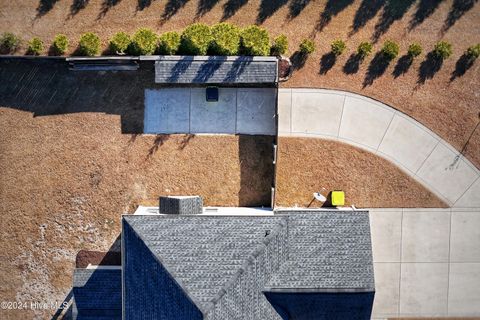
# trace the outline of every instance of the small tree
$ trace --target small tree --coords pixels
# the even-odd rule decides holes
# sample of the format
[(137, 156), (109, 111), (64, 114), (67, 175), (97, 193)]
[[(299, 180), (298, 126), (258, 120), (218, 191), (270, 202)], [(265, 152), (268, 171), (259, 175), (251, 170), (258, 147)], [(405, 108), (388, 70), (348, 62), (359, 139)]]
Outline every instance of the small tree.
[(187, 27), (183, 32), (181, 36), (181, 46), (180, 46), (182, 53), (186, 54), (195, 55), (206, 55), (211, 43), (213, 39), (210, 27), (208, 25), (200, 23), (196, 23)]
[(212, 36), (212, 41), (210, 46), (210, 50), (212, 54), (219, 55), (237, 55), (239, 51), (240, 41), (240, 31), (238, 27), (228, 23), (220, 23), (215, 25), (211, 28)]
[(373, 49), (373, 45), (369, 42), (361, 42), (358, 47), (357, 50), (357, 54), (362, 58), (364, 58), (371, 54), (371, 53)]
[(282, 34), (277, 37), (274, 40), (273, 44), (271, 48), (271, 54), (274, 55), (284, 55), (288, 50), (288, 40), (286, 36)]
[(331, 44), (331, 51), (335, 56), (339, 56), (340, 55), (345, 51), (346, 47), (346, 43), (342, 40), (334, 40)]
[(453, 52), (451, 44), (445, 41), (441, 41), (437, 43), (436, 43), (433, 50), (433, 54), (434, 54), (436, 58), (443, 60), (447, 59), (451, 56)]
[(52, 48), (54, 52), (54, 54), (58, 55), (62, 55), (63, 54), (68, 50), (69, 42), (69, 41), (66, 35), (62, 34), (59, 34), (55, 36), (52, 46)]
[(468, 58), (472, 60), (476, 60), (480, 55), (480, 44), (470, 46), (466, 51), (465, 54)]
[(265, 56), (269, 55), (270, 51), (270, 38), (268, 33), (266, 30), (255, 25), (247, 27), (241, 31), (241, 44), (242, 52), (246, 55), (250, 55), (254, 56), (256, 55), (261, 56)]
[(123, 32), (117, 32), (111, 39), (109, 43), (109, 47), (111, 51), (117, 54), (124, 54), (127, 50), (131, 43), (131, 39), (130, 37), (127, 33)]
[(81, 55), (90, 56), (94, 56), (98, 54), (100, 49), (100, 40), (98, 36), (94, 33), (90, 32), (88, 32), (83, 34), (80, 38), (78, 50)]
[(0, 51), (7, 53), (12, 53), (16, 51), (21, 42), (19, 37), (14, 34), (9, 32), (4, 32), (0, 38)]
[(180, 36), (177, 32), (173, 31), (169, 31), (171, 32), (166, 32), (162, 34), (159, 38), (158, 47), (158, 53), (161, 54), (168, 55), (172, 55), (176, 54), (180, 46), (181, 40)]
[(312, 40), (308, 39), (304, 39), (301, 43), (299, 47), (300, 52), (303, 54), (307, 55), (313, 53), (315, 50), (315, 44)]
[(407, 55), (412, 59), (418, 56), (422, 53), (422, 48), (420, 44), (416, 43), (413, 43), (409, 45)]
[(399, 45), (395, 42), (388, 40), (386, 41), (385, 41), (381, 50), (382, 55), (388, 60), (392, 60), (396, 58), (398, 56), (399, 52)]
[(158, 38), (157, 34), (150, 29), (146, 28), (141, 28), (136, 31), (137, 32), (133, 35), (131, 43), (129, 47), (129, 52), (134, 55), (150, 55), (154, 54), (157, 48)]
[(34, 37), (28, 43), (27, 54), (34, 55), (39, 55), (43, 52), (44, 48), (44, 44), (42, 40), (40, 38)]

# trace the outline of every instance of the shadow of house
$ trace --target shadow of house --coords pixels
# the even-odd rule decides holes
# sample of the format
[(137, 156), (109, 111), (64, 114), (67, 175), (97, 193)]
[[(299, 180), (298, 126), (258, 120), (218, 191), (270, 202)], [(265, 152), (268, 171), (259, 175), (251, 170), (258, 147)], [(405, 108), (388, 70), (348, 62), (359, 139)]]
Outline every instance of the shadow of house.
[(383, 8), (382, 13), (378, 22), (375, 26), (374, 32), (371, 39), (375, 42), (379, 40), (382, 35), (387, 32), (390, 27), (395, 21), (400, 20), (413, 4), (416, 0), (388, 0)]
[(111, 8), (119, 3), (120, 3), (121, 0), (103, 0), (101, 9), (99, 15), (97, 16), (97, 20), (103, 18)]
[(137, 11), (141, 11), (150, 6), (153, 0), (138, 0), (136, 9)]
[(323, 75), (325, 74), (335, 65), (337, 57), (336, 56), (333, 52), (330, 52), (323, 55), (320, 61), (320, 69), (319, 73)]
[(291, 0), (289, 6), (289, 11), (288, 18), (289, 20), (293, 19), (299, 15), (305, 8), (310, 2), (312, 0)]
[(164, 24), (166, 22), (176, 14), (180, 9), (184, 7), (189, 0), (168, 0), (168, 1), (165, 6), (164, 12), (161, 16), (160, 24)]
[(409, 23), (409, 30), (413, 29), (422, 23), (430, 16), (431, 16), (438, 7), (443, 0), (420, 0), (418, 4), (417, 3), (417, 8)]
[(441, 33), (444, 33), (448, 31), (463, 15), (474, 7), (474, 5), (479, 1), (477, 0), (454, 0), (454, 1), (446, 19), (442, 28)]
[(260, 5), (256, 21), (257, 24), (262, 24), (266, 19), (270, 17), (283, 6), (287, 4), (288, 0), (277, 0), (273, 1), (271, 0), (262, 0), (260, 4)]
[(367, 24), (370, 20), (374, 18), (380, 10), (385, 4), (385, 0), (362, 0), (361, 4), (355, 14), (352, 29), (349, 33), (350, 37)]
[(391, 61), (391, 60), (386, 57), (382, 52), (377, 52), (375, 56), (370, 63), (364, 80), (363, 85), (364, 88), (373, 84), (373, 82), (384, 74), (389, 65)]
[(59, 1), (60, 0), (40, 0), (39, 3), (39, 4), (36, 10), (37, 12), (36, 18), (37, 16), (37, 18), (42, 16), (49, 12), (54, 7), (55, 3)]
[(248, 0), (228, 0), (223, 6), (223, 15), (220, 21), (224, 21), (230, 18), (234, 15), (235, 15), (238, 10), (246, 4), (247, 4)]
[(476, 59), (464, 53), (457, 61), (456, 64), (455, 69), (452, 73), (449, 81), (453, 81), (457, 78), (463, 76), (474, 64)]
[(398, 60), (392, 73), (395, 79), (396, 78), (408, 72), (413, 62), (413, 58), (409, 55), (405, 54)]
[(308, 57), (308, 54), (304, 53), (300, 51), (297, 51), (293, 53), (293, 54), (290, 58), (292, 65), (292, 69), (294, 70), (298, 70), (304, 67), (305, 64)]
[(218, 0), (200, 0), (198, 3), (198, 5), (196, 15), (196, 19), (197, 19), (203, 16), (211, 10), (212, 10), (215, 5), (220, 1)]
[(357, 53), (352, 53), (343, 67), (343, 72), (348, 75), (357, 73), (359, 70), (360, 64), (363, 62), (364, 58), (360, 55)]
[(328, 0), (324, 9), (320, 16), (320, 17), (315, 26), (314, 32), (321, 32), (330, 22), (333, 17), (337, 15), (347, 7), (353, 3), (353, 0)]
[(88, 5), (89, 0), (73, 0), (73, 2), (71, 6), (70, 7), (70, 17), (72, 17), (82, 10), (83, 9)]
[(136, 71), (74, 71), (70, 70), (67, 62), (62, 58), (0, 58), (0, 106), (31, 112), (36, 116), (44, 116), (88, 112), (93, 112), (120, 115), (122, 133), (143, 133), (144, 101), (144, 88), (157, 87), (154, 82), (154, 68), (152, 63), (140, 63), (140, 68)]
[(418, 74), (418, 79), (417, 83), (421, 85), (425, 83), (427, 79), (432, 79), (436, 73), (440, 70), (443, 64), (443, 59), (440, 58), (436, 56), (433, 52), (429, 52), (425, 60), (421, 63)]

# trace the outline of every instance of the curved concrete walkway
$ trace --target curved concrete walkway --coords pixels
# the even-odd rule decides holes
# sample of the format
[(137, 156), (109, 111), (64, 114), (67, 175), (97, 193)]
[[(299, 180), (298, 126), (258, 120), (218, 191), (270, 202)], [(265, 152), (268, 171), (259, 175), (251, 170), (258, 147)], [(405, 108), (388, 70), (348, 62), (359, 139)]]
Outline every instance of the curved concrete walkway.
[(443, 200), (452, 207), (480, 207), (480, 171), (453, 147), (433, 132), (412, 118), (389, 106), (364, 96), (342, 91), (318, 89), (279, 89), (278, 100), (278, 124), (279, 136), (287, 136), (332, 139), (343, 142), (367, 150), (392, 162)]

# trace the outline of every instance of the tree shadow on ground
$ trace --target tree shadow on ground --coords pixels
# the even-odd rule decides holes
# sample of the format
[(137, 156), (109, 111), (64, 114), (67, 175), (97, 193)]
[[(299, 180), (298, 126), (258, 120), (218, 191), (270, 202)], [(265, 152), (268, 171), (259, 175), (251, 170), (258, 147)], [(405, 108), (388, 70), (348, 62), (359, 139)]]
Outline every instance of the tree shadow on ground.
[(298, 16), (305, 8), (310, 2), (312, 0), (291, 0), (289, 6), (289, 10), (288, 19), (291, 20)]
[(356, 53), (352, 53), (343, 67), (343, 72), (348, 75), (357, 73), (359, 69), (361, 63), (363, 62), (364, 58), (360, 55)]
[(86, 7), (89, 2), (89, 0), (73, 0), (73, 2), (71, 6), (70, 7), (70, 17), (72, 17), (78, 13), (83, 9)]
[(357, 32), (358, 32), (360, 28), (364, 27), (371, 19), (373, 19), (384, 5), (386, 0), (363, 0), (355, 14), (352, 29), (349, 33), (349, 36), (351, 36)]
[(276, 1), (268, 0), (262, 0), (260, 5), (259, 10), (256, 21), (257, 24), (262, 24), (266, 19), (270, 17), (283, 6), (289, 1), (287, 0), (274, 0)]
[(120, 3), (121, 0), (103, 0), (100, 12), (98, 16), (97, 15), (97, 20), (98, 20), (104, 17), (111, 8), (119, 3)]
[(150, 6), (153, 0), (138, 0), (136, 9), (137, 11), (141, 11)]
[(164, 143), (170, 139), (170, 135), (157, 135), (153, 143), (148, 152), (145, 160), (147, 160), (153, 156)]
[(69, 70), (69, 64), (62, 58), (38, 58), (34, 59), (15, 57), (17, 58), (4, 58), (0, 60), (0, 99), (0, 106), (33, 113), (33, 117), (82, 113), (100, 113), (110, 115), (119, 115), (121, 130), (123, 134), (143, 133), (144, 127), (145, 89), (160, 88), (154, 81), (154, 65), (150, 63), (140, 62), (140, 68), (136, 71), (111, 72), (107, 71), (75, 71)]
[(386, 2), (379, 20), (375, 27), (374, 34), (373, 32), (372, 39), (374, 42), (378, 41), (381, 36), (386, 33), (392, 24), (396, 21), (401, 19), (408, 10), (415, 2), (415, 0), (390, 0)]
[(304, 67), (305, 64), (308, 57), (308, 54), (304, 53), (300, 51), (297, 51), (293, 53), (293, 54), (290, 58), (293, 70), (298, 70)]
[(59, 1), (60, 0), (40, 0), (39, 3), (39, 4), (36, 10), (37, 12), (37, 16), (35, 17), (40, 17), (44, 15), (50, 11), (54, 7), (55, 3)]
[(413, 60), (411, 56), (407, 54), (405, 54), (398, 60), (392, 73), (395, 79), (396, 78), (407, 73), (411, 66), (413, 62)]
[(443, 59), (440, 58), (436, 56), (433, 52), (429, 52), (425, 60), (421, 63), (418, 74), (418, 79), (417, 83), (422, 86), (428, 79), (432, 79), (436, 73), (440, 70), (443, 64)]
[(379, 52), (378, 51), (370, 63), (364, 80), (363, 85), (364, 88), (373, 84), (373, 82), (384, 74), (390, 63), (392, 61), (386, 57), (383, 53)]
[(184, 7), (189, 0), (168, 0), (168, 1), (165, 7), (165, 10), (161, 16), (160, 24), (163, 24), (176, 14), (180, 9)]
[(181, 150), (185, 149), (191, 140), (195, 138), (196, 136), (193, 134), (185, 134), (181, 141), (180, 141), (178, 149)]
[(445, 0), (419, 0), (421, 1), (417, 4), (417, 8), (409, 23), (409, 29), (410, 31), (422, 23), (429, 17), (431, 16), (441, 3), (441, 2)]
[(457, 78), (462, 76), (474, 65), (475, 61), (476, 60), (465, 53), (457, 60), (456, 64), (455, 69), (452, 73), (449, 81), (453, 81)]
[(211, 10), (212, 10), (215, 5), (220, 1), (218, 0), (200, 0), (198, 3), (198, 5), (196, 15), (196, 19), (197, 19), (203, 16)]
[(333, 52), (330, 52), (325, 54), (321, 57), (320, 64), (320, 69), (319, 73), (323, 75), (325, 74), (335, 65), (337, 57)]
[(353, 0), (328, 0), (324, 9), (320, 16), (320, 17), (315, 26), (315, 32), (321, 32), (330, 22), (333, 17), (337, 15), (346, 8), (354, 2)]
[(248, 0), (228, 0), (223, 6), (223, 15), (220, 21), (224, 21), (230, 18), (242, 7), (246, 4), (247, 4)]
[(474, 5), (479, 1), (477, 0), (454, 0), (454, 1), (446, 19), (442, 28), (441, 32), (442, 34), (446, 32), (467, 12), (474, 7)]

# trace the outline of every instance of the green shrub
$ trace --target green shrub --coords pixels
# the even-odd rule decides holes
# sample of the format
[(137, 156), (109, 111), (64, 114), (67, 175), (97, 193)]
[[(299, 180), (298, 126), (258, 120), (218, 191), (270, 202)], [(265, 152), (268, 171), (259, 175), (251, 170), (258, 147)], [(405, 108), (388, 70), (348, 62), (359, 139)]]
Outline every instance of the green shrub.
[(443, 60), (449, 58), (453, 52), (451, 44), (445, 41), (441, 41), (437, 43), (436, 43), (433, 50), (433, 54), (438, 58)]
[(480, 55), (480, 44), (476, 44), (478, 45), (473, 45), (467, 49), (466, 53), (465, 54), (471, 59), (477, 59)]
[(28, 43), (27, 54), (35, 55), (39, 55), (43, 52), (44, 48), (44, 44), (42, 40), (40, 38), (34, 37)]
[(288, 40), (286, 36), (282, 34), (275, 38), (271, 48), (271, 54), (274, 55), (284, 55), (288, 50)]
[(158, 52), (159, 54), (168, 55), (172, 55), (176, 54), (180, 46), (181, 41), (181, 37), (180, 36), (177, 32), (173, 31), (169, 32), (166, 32), (162, 34), (159, 38), (158, 47)]
[(118, 54), (124, 54), (130, 45), (131, 41), (130, 37), (127, 33), (123, 32), (118, 32), (110, 39), (109, 46), (111, 52)]
[(358, 47), (357, 49), (357, 53), (360, 57), (364, 58), (369, 55), (372, 51), (373, 49), (373, 45), (369, 42), (361, 42)]
[(310, 54), (314, 52), (315, 50), (315, 44), (312, 40), (308, 39), (304, 39), (301, 43), (299, 47), (301, 53), (306, 54)]
[(212, 26), (211, 31), (213, 37), (210, 48), (211, 53), (217, 55), (237, 55), (239, 51), (240, 41), (240, 31), (238, 27), (228, 23), (220, 23)]
[(90, 56), (94, 56), (98, 54), (100, 49), (100, 40), (98, 36), (94, 33), (90, 32), (88, 32), (83, 34), (80, 38), (78, 50), (81, 55)]
[(420, 44), (416, 43), (412, 43), (408, 48), (408, 52), (407, 53), (409, 57), (414, 58), (418, 56), (422, 53), (422, 48)]
[(266, 30), (255, 25), (247, 27), (241, 31), (241, 46), (243, 54), (248, 55), (257, 56), (265, 56), (269, 55), (270, 51), (270, 41), (268, 32)]
[(342, 54), (346, 48), (346, 43), (342, 40), (334, 40), (331, 44), (331, 52), (336, 56), (338, 56)]
[(398, 56), (399, 52), (399, 46), (397, 43), (390, 40), (386, 40), (383, 45), (381, 52), (386, 59), (391, 60), (395, 59)]
[(183, 32), (181, 36), (181, 44), (180, 48), (182, 53), (186, 54), (195, 55), (206, 55), (212, 41), (212, 35), (211, 30), (209, 26), (201, 23), (196, 23), (187, 27)]
[(69, 41), (66, 35), (62, 34), (59, 34), (55, 36), (52, 46), (52, 48), (55, 54), (60, 55), (64, 54), (68, 49), (69, 43)]
[(139, 28), (135, 33), (132, 38), (132, 40), (129, 48), (129, 52), (134, 55), (150, 55), (154, 54), (157, 48), (158, 38), (156, 33), (150, 29), (146, 28)]
[(14, 34), (9, 32), (4, 32), (0, 38), (0, 50), (3, 52), (7, 53), (11, 53), (15, 52), (20, 44), (20, 38), (18, 37)]

